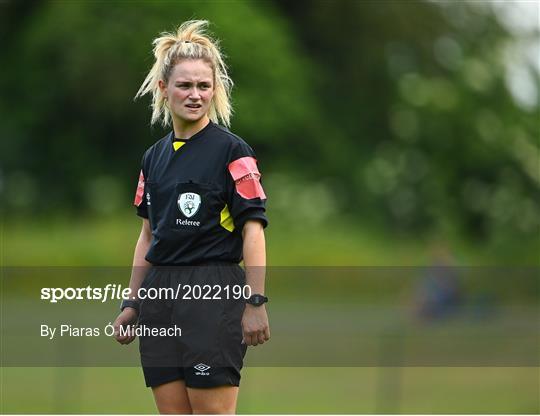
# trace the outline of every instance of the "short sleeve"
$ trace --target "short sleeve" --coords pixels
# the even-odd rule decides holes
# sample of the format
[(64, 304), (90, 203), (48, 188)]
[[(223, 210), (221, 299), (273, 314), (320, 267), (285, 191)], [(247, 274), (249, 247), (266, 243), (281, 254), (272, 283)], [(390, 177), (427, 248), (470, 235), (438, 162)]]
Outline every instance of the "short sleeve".
[(137, 215), (143, 218), (148, 218), (148, 211), (146, 202), (144, 197), (145, 193), (145, 177), (144, 156), (141, 165), (141, 169), (139, 175), (137, 186), (133, 203), (136, 208)]
[(259, 171), (255, 154), (249, 145), (245, 143), (238, 143), (233, 149), (227, 166), (228, 172), (229, 202), (229, 210), (233, 218), (235, 229), (242, 230), (245, 223), (249, 220), (259, 220), (265, 228), (269, 224), (265, 213), (266, 195), (262, 186), (261, 175)]

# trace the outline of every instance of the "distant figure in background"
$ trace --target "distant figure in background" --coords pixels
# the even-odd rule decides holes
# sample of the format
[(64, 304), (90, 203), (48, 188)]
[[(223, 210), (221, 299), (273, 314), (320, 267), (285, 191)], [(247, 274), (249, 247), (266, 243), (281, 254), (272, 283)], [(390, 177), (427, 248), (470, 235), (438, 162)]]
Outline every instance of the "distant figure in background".
[(432, 245), (432, 265), (427, 268), (416, 289), (415, 298), (415, 315), (425, 321), (443, 319), (449, 317), (455, 313), (462, 302), (462, 289), (459, 281), (458, 270), (450, 250), (446, 244), (438, 242)]

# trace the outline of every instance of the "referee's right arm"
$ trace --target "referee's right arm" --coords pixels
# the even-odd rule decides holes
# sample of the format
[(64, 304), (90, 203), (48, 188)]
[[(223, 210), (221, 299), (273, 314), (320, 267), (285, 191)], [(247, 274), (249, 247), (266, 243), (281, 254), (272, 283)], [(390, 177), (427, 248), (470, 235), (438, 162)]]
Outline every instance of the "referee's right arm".
[(143, 222), (141, 230), (135, 249), (132, 272), (129, 286), (132, 294), (136, 295), (151, 265), (145, 258), (145, 257), (149, 250), (152, 239), (152, 235), (148, 218), (143, 218)]
[[(129, 286), (133, 297), (132, 300), (137, 300), (137, 294), (148, 271), (151, 265), (145, 258), (146, 254), (150, 247), (152, 236), (148, 218), (143, 218), (143, 222), (140, 234), (135, 248), (132, 271)], [(135, 336), (119, 336), (119, 327), (123, 325), (129, 325), (134, 324), (137, 320), (138, 312), (134, 308), (126, 307), (120, 314), (114, 323), (115, 331), (115, 337), (118, 342), (122, 344), (128, 344), (134, 340)]]

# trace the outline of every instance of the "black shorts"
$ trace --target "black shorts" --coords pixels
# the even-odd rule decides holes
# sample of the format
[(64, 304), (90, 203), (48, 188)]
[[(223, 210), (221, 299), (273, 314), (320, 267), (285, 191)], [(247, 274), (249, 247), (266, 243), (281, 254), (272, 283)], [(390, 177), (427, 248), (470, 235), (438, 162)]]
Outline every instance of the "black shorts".
[[(243, 269), (235, 264), (209, 264), (201, 266), (177, 267), (152, 267), (146, 277), (142, 285), (148, 295), (155, 295), (160, 288), (162, 292), (159, 299), (142, 299), (139, 320), (139, 325), (147, 330), (146, 334), (139, 336), (139, 346), (146, 385), (150, 387), (181, 379), (185, 381), (186, 386), (195, 388), (214, 387), (225, 385), (239, 386), (240, 374), (247, 347), (242, 341), (241, 320), (245, 305), (245, 301), (242, 296), (238, 297), (239, 288), (245, 286), (245, 275)], [(170, 288), (165, 296), (165, 288)]]

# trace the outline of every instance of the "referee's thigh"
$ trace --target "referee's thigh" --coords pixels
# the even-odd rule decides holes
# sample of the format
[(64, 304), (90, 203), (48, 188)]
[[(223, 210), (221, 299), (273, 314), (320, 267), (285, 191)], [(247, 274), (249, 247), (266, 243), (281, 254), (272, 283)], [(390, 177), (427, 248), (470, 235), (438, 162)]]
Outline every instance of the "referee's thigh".
[(160, 414), (193, 414), (184, 380), (176, 380), (152, 388), (156, 405)]
[(222, 386), (210, 388), (187, 388), (190, 404), (194, 414), (236, 414), (236, 409), (237, 399), (239, 388), (236, 386)]

